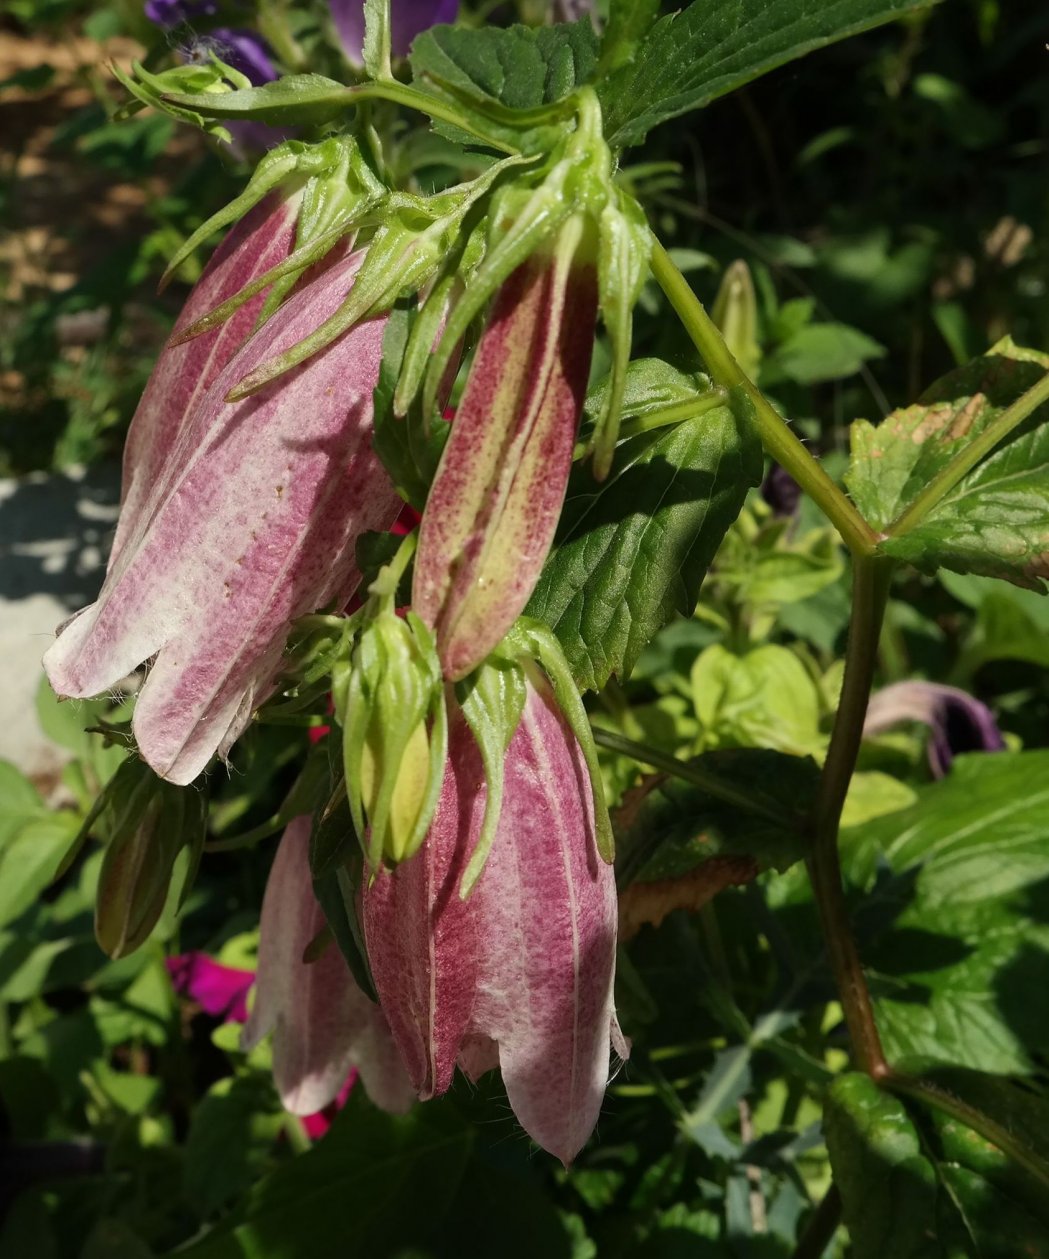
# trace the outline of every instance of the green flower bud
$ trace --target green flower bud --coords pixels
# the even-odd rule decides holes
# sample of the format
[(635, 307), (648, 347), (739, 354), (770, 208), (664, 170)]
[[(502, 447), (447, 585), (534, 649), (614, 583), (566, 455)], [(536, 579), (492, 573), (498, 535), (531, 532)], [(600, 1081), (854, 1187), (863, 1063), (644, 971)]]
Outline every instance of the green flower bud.
[(190, 867), (181, 899), (185, 897), (202, 850), (206, 830), (207, 806), (205, 793), (193, 788), (180, 788), (159, 778), (141, 759), (129, 757), (106, 787), (102, 804), (94, 816), (108, 836), (96, 897), (95, 932), (100, 947), (114, 960), (134, 952), (149, 937), (167, 902), (175, 860), (183, 848), (190, 848)]
[(721, 331), (727, 346), (741, 368), (748, 377), (753, 378), (761, 363), (761, 351), (757, 338), (757, 302), (751, 273), (745, 261), (737, 259), (726, 269), (710, 312), (713, 321)]

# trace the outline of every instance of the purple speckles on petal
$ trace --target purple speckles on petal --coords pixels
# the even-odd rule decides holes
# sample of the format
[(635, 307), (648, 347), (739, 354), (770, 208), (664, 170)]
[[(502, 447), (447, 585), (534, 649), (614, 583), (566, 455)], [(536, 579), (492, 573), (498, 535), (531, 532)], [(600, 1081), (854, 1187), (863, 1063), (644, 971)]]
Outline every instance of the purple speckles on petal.
[(872, 695), (864, 728), (865, 735), (877, 734), (903, 721), (917, 721), (929, 727), (928, 758), (934, 777), (946, 775), (955, 756), (966, 752), (1003, 750), (1005, 744), (992, 713), (988, 707), (963, 690), (945, 685), (912, 680), (891, 685)]

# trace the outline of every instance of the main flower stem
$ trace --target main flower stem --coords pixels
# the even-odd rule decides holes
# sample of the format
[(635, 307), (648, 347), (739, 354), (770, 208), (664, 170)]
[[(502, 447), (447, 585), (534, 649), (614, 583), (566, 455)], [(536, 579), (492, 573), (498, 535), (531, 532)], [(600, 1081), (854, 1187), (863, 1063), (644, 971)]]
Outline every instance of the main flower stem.
[(704, 360), (713, 380), (728, 391), (730, 405), (747, 413), (757, 429), (764, 448), (798, 483), (830, 520), (855, 556), (871, 555), (877, 543), (875, 533), (850, 501), (736, 362), (721, 333), (661, 244), (655, 240), (651, 262), (652, 272)]
[(892, 568), (886, 560), (870, 557), (855, 557), (853, 575), (853, 604), (841, 697), (822, 774), (814, 812), (808, 868), (825, 935), (829, 955), (857, 1065), (876, 1079), (884, 1078), (889, 1071), (875, 1022), (871, 1000), (851, 929), (843, 890), (838, 844), (841, 814), (859, 751)]

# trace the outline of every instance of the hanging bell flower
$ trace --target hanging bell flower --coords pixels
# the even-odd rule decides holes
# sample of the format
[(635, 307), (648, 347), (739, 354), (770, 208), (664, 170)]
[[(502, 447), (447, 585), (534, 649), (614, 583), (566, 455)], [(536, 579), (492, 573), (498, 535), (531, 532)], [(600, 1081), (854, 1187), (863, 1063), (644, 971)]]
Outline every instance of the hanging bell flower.
[(275, 1085), (285, 1108), (296, 1115), (310, 1115), (323, 1109), (337, 1098), (352, 1068), (357, 1069), (369, 1097), (383, 1109), (402, 1114), (410, 1105), (414, 1095), (381, 1009), (359, 989), (339, 949), (331, 941), (312, 962), (304, 959), (325, 926), (324, 914), (314, 894), (309, 863), (310, 819), (302, 816), (289, 825), (280, 842), (266, 886), (260, 925), (259, 957), (254, 1001), (242, 1035), (242, 1048), (248, 1052), (268, 1034), (273, 1034), (273, 1068)]
[(610, 1046), (623, 1058), (628, 1053), (613, 1012), (613, 989), (617, 913), (614, 874), (597, 849), (592, 782), (579, 746), (547, 683), (531, 671), (521, 717), (506, 752), (501, 807), (488, 859), (468, 898), (458, 893), (484, 822), (486, 788), (481, 752), (466, 722), (458, 717), (450, 730), (448, 760), (438, 808), (422, 851), (393, 870), (382, 869), (362, 892), (362, 915), (369, 960), (384, 1013), (420, 1099), (443, 1093), (449, 1087), (456, 1063), (473, 1077), (498, 1064), (513, 1111), (534, 1141), (569, 1164), (596, 1124), (609, 1074)]
[(353, 547), (362, 531), (389, 529), (402, 505), (371, 447), (372, 399), (381, 361), (384, 319), (363, 322), (295, 374), (261, 396), (230, 405), (224, 399), (232, 384), (258, 363), (302, 339), (344, 299), (362, 262), (359, 253), (335, 262), (286, 301), (230, 362), (182, 420), (179, 435), (166, 457), (164, 482), (125, 524), (127, 540), (109, 571), (99, 599), (63, 627), (43, 663), (58, 694), (82, 698), (106, 691), (148, 659), (153, 661), (136, 703), (132, 726), (143, 758), (162, 776), (182, 785), (194, 780), (216, 752), (225, 753), (273, 688), (292, 621), (327, 605), (343, 606), (359, 582)]

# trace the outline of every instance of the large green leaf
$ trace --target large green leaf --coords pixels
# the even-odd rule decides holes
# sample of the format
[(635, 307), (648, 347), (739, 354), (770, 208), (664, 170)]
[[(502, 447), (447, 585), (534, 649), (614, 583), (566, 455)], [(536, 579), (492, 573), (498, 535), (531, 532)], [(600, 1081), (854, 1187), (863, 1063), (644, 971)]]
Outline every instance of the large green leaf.
[(878, 1018), (890, 1060), (912, 1057), (1004, 1073), (1030, 1072), (1032, 1052), (1041, 1054), (1049, 1038), (1049, 1007), (1030, 996), (1042, 987), (1049, 964), (1049, 828), (1049, 751), (976, 755), (956, 759), (949, 777), (924, 789), (914, 806), (844, 833), (844, 855), (851, 877), (868, 888), (858, 911), (864, 957), (874, 973)]
[[(1002, 446), (970, 472), (919, 524), (901, 536), (891, 536), (881, 545), (884, 552), (930, 572), (938, 567), (1002, 578), (1042, 591), (1049, 567), (1049, 406), (1044, 405)], [(1017, 347), (1007, 338), (980, 358), (938, 381), (917, 404), (893, 413), (876, 427), (860, 420), (852, 428), (852, 462), (846, 481), (858, 507), (876, 528), (884, 530), (964, 445), (983, 432), (1005, 409), (1042, 378), (1049, 367), (1049, 356)]]
[(687, 10), (664, 17), (641, 43), (633, 60), (598, 85), (606, 117), (606, 134), (614, 145), (638, 144), (656, 124), (704, 105), (782, 64), (828, 44), (928, 6), (928, 0), (696, 0)]
[[(901, 1100), (888, 1094), (866, 1076), (851, 1074), (839, 1077), (830, 1088), (825, 1106), (824, 1130), (855, 1259), (1017, 1259), (1045, 1259), (1049, 1254), (1049, 1186), (1040, 1169), (1041, 1157), (1015, 1131), (1024, 1109), (1035, 1110), (1044, 1123), (1034, 1140), (1044, 1145), (1044, 1124), (1049, 1112), (1044, 1100), (1032, 1094), (1020, 1094), (1012, 1085), (974, 1080), (983, 1108), (1030, 1156), (1021, 1168), (971, 1127), (934, 1106)], [(951, 1079), (952, 1090), (971, 1081)]]
[(450, 1107), (438, 1102), (414, 1110), (405, 1117), (390, 1117), (374, 1109), (357, 1088), (322, 1142), (260, 1181), (248, 1195), (239, 1221), (222, 1227), (180, 1253), (187, 1259), (276, 1259), (277, 1255), (304, 1259), (325, 1259), (329, 1256), (370, 1258), (397, 1253), (399, 1247), (421, 1244), (440, 1234), (441, 1223), (463, 1177), (474, 1135)]
[(582, 468), (570, 487), (557, 544), (526, 611), (553, 627), (580, 686), (599, 689), (611, 675), (626, 676), (650, 639), (675, 612), (692, 614), (704, 576), (726, 531), (740, 511), (748, 488), (761, 479), (761, 448), (753, 432), (741, 424), (725, 406), (674, 427), (642, 434), (620, 446), (610, 479), (596, 490), (588, 468)]

